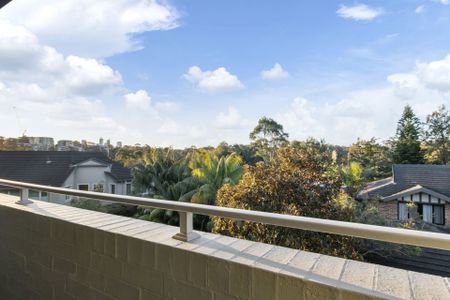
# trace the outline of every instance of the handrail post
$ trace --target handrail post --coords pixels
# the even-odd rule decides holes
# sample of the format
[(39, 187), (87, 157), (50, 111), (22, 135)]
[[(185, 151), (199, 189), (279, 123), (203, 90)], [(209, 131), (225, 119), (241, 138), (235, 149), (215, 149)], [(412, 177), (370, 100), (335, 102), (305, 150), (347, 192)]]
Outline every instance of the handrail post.
[(173, 236), (173, 238), (179, 240), (187, 242), (191, 241), (201, 236), (197, 233), (193, 231), (193, 213), (189, 212), (179, 212), (179, 213), (180, 232)]
[(17, 204), (26, 205), (32, 203), (34, 203), (30, 200), (29, 199), (29, 190), (27, 188), (24, 188), (20, 189), (20, 200), (16, 202)]

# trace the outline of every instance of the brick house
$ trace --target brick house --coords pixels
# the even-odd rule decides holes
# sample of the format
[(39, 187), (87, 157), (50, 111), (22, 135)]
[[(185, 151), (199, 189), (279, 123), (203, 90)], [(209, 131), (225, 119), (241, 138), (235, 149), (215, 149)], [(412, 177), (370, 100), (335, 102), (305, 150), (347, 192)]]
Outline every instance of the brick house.
[[(415, 215), (420, 217), (424, 222), (440, 226), (450, 227), (450, 165), (422, 165), (394, 164), (392, 177), (376, 181), (369, 184), (356, 195), (359, 200), (364, 200), (375, 201), (381, 215), (388, 221), (392, 221), (405, 220)], [(407, 203), (415, 203), (413, 207)]]

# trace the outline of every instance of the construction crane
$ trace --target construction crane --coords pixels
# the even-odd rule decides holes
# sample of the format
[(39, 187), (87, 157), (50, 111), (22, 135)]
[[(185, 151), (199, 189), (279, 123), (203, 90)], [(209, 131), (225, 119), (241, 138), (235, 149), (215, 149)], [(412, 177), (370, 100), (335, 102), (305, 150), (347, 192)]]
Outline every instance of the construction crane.
[(19, 128), (20, 129), (22, 133), (22, 137), (24, 137), (27, 131), (27, 129), (24, 129), (21, 122), (17, 108), (14, 106), (13, 105), (13, 109), (15, 112), (17, 121)]

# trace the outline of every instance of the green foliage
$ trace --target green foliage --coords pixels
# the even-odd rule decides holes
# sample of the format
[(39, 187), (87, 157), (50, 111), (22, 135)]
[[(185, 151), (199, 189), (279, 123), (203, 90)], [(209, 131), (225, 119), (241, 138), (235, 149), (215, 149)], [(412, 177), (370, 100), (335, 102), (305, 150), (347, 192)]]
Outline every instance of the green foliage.
[(348, 161), (358, 163), (362, 167), (363, 171), (361, 175), (365, 178), (366, 181), (370, 181), (385, 178), (391, 176), (391, 169), (392, 161), (390, 148), (377, 142), (375, 138), (368, 140), (364, 140), (358, 139), (356, 143), (352, 144), (349, 148), (348, 153)]
[[(136, 166), (134, 172), (134, 190), (141, 194), (147, 195), (159, 199), (207, 204), (214, 204), (217, 191), (224, 183), (236, 184), (242, 175), (242, 159), (235, 153), (219, 157), (211, 151), (205, 150), (192, 150), (184, 152), (177, 152), (172, 149), (150, 149), (144, 153), (142, 158), (143, 164)], [(159, 209), (140, 209), (136, 216), (143, 219), (175, 225), (179, 222), (178, 213), (171, 211)], [(209, 230), (209, 218), (204, 216), (195, 216), (194, 221), (196, 229)], [(222, 145), (222, 148), (227, 148), (227, 145)]]
[(124, 147), (119, 148), (116, 152), (114, 156), (114, 160), (121, 162), (125, 167), (133, 167), (137, 165), (142, 162), (142, 158), (143, 154), (146, 149), (145, 147), (128, 146), (124, 146)]
[(427, 128), (425, 135), (427, 148), (426, 149), (426, 160), (431, 163), (436, 164), (445, 164), (450, 163), (450, 114), (444, 105), (443, 105), (438, 108), (438, 110), (427, 116), (426, 126)]
[(424, 157), (422, 152), (420, 139), (421, 135), (421, 122), (414, 113), (411, 107), (408, 104), (404, 109), (402, 116), (398, 123), (394, 153), (393, 154), (393, 159), (395, 163), (404, 164), (420, 164), (424, 162)]
[[(143, 155), (142, 159), (143, 163), (135, 167), (133, 183), (135, 192), (150, 196), (159, 199), (188, 202), (199, 186), (199, 182), (191, 176), (186, 157), (170, 149), (149, 148)], [(136, 215), (137, 217), (152, 221), (160, 222), (175, 225), (179, 222), (177, 213), (172, 211), (157, 209), (140, 209)]]
[[(341, 184), (340, 176), (335, 170), (335, 166), (331, 155), (321, 156), (313, 149), (304, 149), (300, 151), (292, 147), (278, 149), (273, 160), (267, 163), (259, 163), (254, 167), (247, 167), (242, 179), (236, 186), (224, 185), (219, 191), (217, 197), (217, 205), (227, 207), (273, 212), (285, 214), (349, 221), (353, 219), (353, 206), (344, 201), (337, 201)], [(322, 253), (347, 257), (360, 258), (356, 247), (357, 243), (351, 238), (278, 227), (249, 222), (239, 222), (228, 219), (213, 217), (213, 232), (273, 244)]]
[(363, 176), (363, 169), (359, 163), (355, 162), (351, 162), (346, 166), (342, 166), (340, 169), (341, 175), (343, 182), (348, 188), (348, 192), (353, 196), (355, 196), (358, 190), (363, 187), (363, 186), (366, 182)]
[(192, 197), (192, 202), (206, 204), (214, 205), (217, 191), (225, 184), (236, 184), (242, 176), (243, 170), (242, 160), (240, 156), (235, 153), (220, 157), (208, 151), (199, 151), (194, 154), (189, 165), (193, 175), (201, 184), (194, 195)]
[(15, 138), (5, 138), (0, 136), (0, 151), (32, 151), (31, 147), (26, 146), (22, 146), (23, 144), (28, 142), (28, 138), (26, 137), (25, 136), (17, 139)]
[(107, 212), (107, 209), (102, 205), (100, 201), (96, 200), (81, 198), (76, 198), (71, 201), (71, 205), (75, 207), (90, 210), (102, 212)]
[(258, 150), (257, 153), (266, 160), (270, 160), (273, 158), (275, 150), (281, 146), (287, 144), (289, 135), (284, 132), (282, 125), (278, 123), (274, 120), (266, 117), (262, 117), (258, 122), (257, 126), (252, 131), (249, 136)]

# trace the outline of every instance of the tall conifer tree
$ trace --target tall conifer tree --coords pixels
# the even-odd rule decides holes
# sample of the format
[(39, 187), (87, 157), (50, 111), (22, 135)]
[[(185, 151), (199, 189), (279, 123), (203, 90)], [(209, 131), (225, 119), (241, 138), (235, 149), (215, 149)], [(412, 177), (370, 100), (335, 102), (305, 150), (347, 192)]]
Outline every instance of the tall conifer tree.
[(424, 162), (424, 156), (421, 147), (420, 137), (421, 135), (421, 123), (419, 119), (412, 110), (411, 106), (407, 105), (405, 107), (401, 118), (398, 122), (396, 137), (395, 147), (393, 155), (393, 159), (394, 163), (405, 164), (420, 164)]

